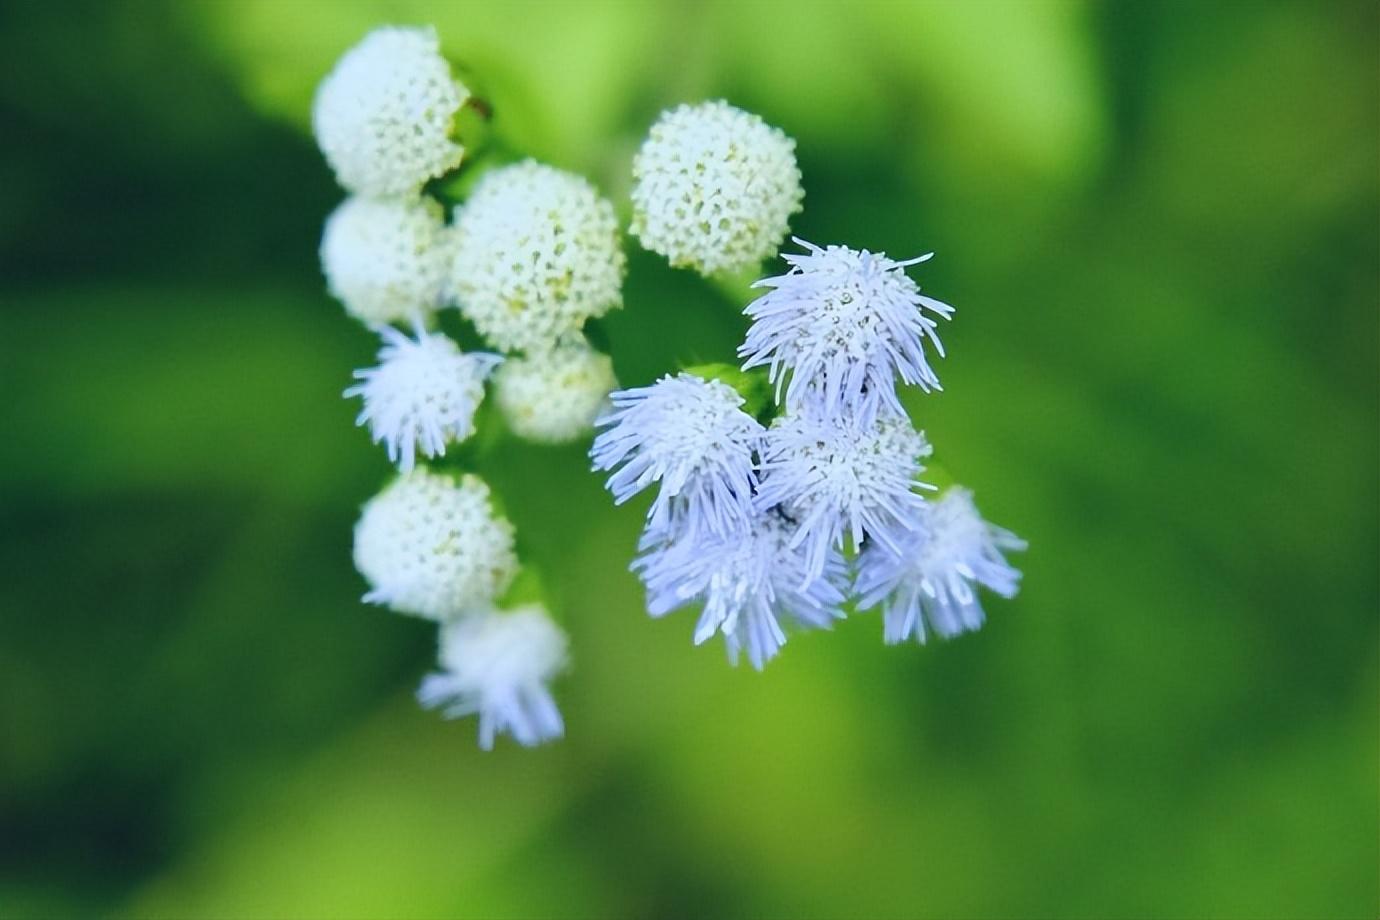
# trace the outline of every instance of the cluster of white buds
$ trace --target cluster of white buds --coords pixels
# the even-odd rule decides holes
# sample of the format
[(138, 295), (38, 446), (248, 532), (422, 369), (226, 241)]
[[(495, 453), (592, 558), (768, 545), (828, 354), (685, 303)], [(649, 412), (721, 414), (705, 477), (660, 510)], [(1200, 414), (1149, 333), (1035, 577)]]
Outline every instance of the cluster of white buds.
[(1012, 534), (983, 522), (965, 489), (951, 488), (937, 501), (925, 501), (920, 476), (933, 449), (904, 412), (896, 392), (897, 381), (930, 389), (939, 385), (925, 355), (925, 343), (942, 355), (931, 314), (948, 319), (952, 308), (922, 295), (903, 269), (928, 257), (903, 262), (841, 246), (822, 248), (800, 241), (807, 254), (786, 256), (789, 273), (756, 283), (769, 291), (744, 309), (753, 322), (739, 352), (743, 368), (720, 366), (663, 378), (652, 386), (615, 393), (591, 452), (595, 470), (612, 471), (607, 485), (619, 503), (650, 486), (657, 486), (633, 569), (645, 581), (648, 610), (655, 617), (693, 602), (703, 605), (694, 642), (722, 634), (733, 662), (742, 647), (758, 669), (781, 649), (789, 628), (826, 629), (843, 616), (850, 597), (861, 607), (885, 606), (885, 640), (924, 639), (930, 629), (945, 638), (982, 625), (974, 588), (979, 584), (1011, 597), (1020, 578), (1000, 552), (1025, 546)]
[[(520, 558), (497, 496), (466, 464), (486, 448), (454, 452), (494, 416), (479, 411), (489, 385), (508, 432), (537, 443), (571, 442), (596, 431), (590, 457), (619, 504), (655, 486), (633, 570), (645, 584), (651, 616), (700, 604), (695, 644), (722, 635), (730, 658), (763, 668), (795, 630), (828, 629), (854, 605), (884, 609), (886, 641), (955, 635), (982, 625), (977, 586), (1011, 597), (1021, 577), (1002, 555), (1025, 544), (980, 517), (967, 490), (955, 487), (928, 501), (920, 477), (933, 450), (903, 409), (896, 387), (940, 388), (930, 358), (944, 355), (936, 327), (953, 309), (923, 294), (904, 270), (930, 256), (898, 262), (865, 250), (801, 243), (785, 274), (756, 282), (766, 292), (744, 309), (752, 324), (737, 354), (742, 364), (690, 367), (643, 387), (618, 391), (612, 361), (585, 340), (586, 324), (621, 306), (626, 263), (617, 211), (587, 179), (528, 159), (494, 166), (465, 184), (448, 181), (466, 153), (456, 126), (465, 105), (489, 113), (453, 75), (431, 28), (377, 28), (343, 56), (316, 92), (312, 122), (320, 148), (348, 196), (326, 221), (319, 255), (330, 293), (381, 338), (377, 366), (358, 371), (345, 395), (363, 400), (358, 419), (399, 472), (363, 509), (354, 533), (354, 563), (370, 587), (363, 600), (438, 623), (439, 670), (423, 679), (417, 699), (449, 717), (478, 715), (480, 746), (489, 750), (500, 732), (533, 746), (565, 732), (549, 686), (569, 665), (568, 639), (540, 599), (539, 578)], [(804, 198), (794, 141), (758, 117), (718, 100), (663, 112), (632, 161), (631, 232), (648, 249), (706, 276), (742, 276), (777, 250)], [(465, 350), (439, 327), (462, 316), (492, 351)], [(447, 215), (434, 189), (471, 188)]]

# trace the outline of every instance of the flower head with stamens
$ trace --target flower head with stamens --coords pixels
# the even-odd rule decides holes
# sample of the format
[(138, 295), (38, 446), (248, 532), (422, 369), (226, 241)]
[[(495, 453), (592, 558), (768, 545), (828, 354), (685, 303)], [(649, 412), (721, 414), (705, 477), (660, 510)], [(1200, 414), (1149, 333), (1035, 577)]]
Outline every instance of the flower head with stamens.
[(439, 620), (450, 619), (492, 604), (513, 580), (517, 570), (513, 525), (493, 510), (488, 486), (473, 474), (455, 478), (419, 468), (402, 475), (366, 504), (355, 529), (354, 562), (372, 588), (364, 597), (365, 602), (383, 604), (398, 612)]
[(419, 701), (426, 708), (441, 709), (447, 719), (479, 714), (479, 747), (491, 751), (497, 733), (508, 733), (523, 746), (533, 746), (563, 735), (563, 720), (548, 687), (551, 681), (568, 667), (567, 637), (540, 605), (529, 605), (509, 611), (480, 612), (441, 626), (439, 658), (443, 671), (426, 676), (417, 693)]
[(346, 199), (327, 219), (320, 248), (321, 265), (331, 294), (342, 302), (350, 314), (370, 325), (428, 317), (440, 304), (449, 254), (449, 237), (445, 229), (440, 205), (429, 199), (406, 201), (354, 197)]
[(685, 373), (664, 377), (651, 386), (618, 391), (611, 394), (612, 411), (596, 423), (605, 429), (596, 437), (590, 453), (595, 471), (614, 471), (606, 484), (619, 505), (655, 482), (661, 485), (648, 516), (648, 528), (655, 532), (669, 526), (673, 512), (692, 534), (703, 529), (726, 534), (753, 517), (752, 496), (756, 480), (754, 461), (764, 427), (742, 409), (744, 397), (726, 383)]
[(451, 138), (455, 117), (469, 96), (467, 89), (452, 77), (449, 64), (441, 54), (434, 29), (385, 27), (373, 31), (343, 55), (317, 90), (312, 111), (314, 133), (320, 147), (341, 185), (352, 192), (375, 197), (392, 197), (413, 194), (429, 179), (438, 177), (460, 164), (464, 149)]
[(632, 199), (634, 208), (631, 231), (647, 249), (665, 256), (673, 266), (688, 266), (706, 275), (738, 271), (755, 266), (771, 254), (787, 232), (789, 216), (800, 210), (803, 192), (792, 139), (757, 116), (720, 101), (678, 106), (660, 116), (634, 159)]
[(923, 500), (915, 490), (924, 486), (916, 479), (923, 469), (921, 460), (932, 452), (930, 445), (905, 416), (884, 416), (869, 424), (850, 418), (827, 419), (807, 413), (780, 416), (765, 434), (756, 506), (763, 509), (781, 505), (796, 522), (791, 546), (804, 546), (808, 576), (819, 577), (831, 548), (844, 549), (846, 536), (857, 550), (865, 537), (895, 548), (901, 535), (913, 529)]
[(456, 344), (441, 333), (428, 333), (418, 324), (415, 341), (392, 327), (382, 327), (378, 330), (383, 339), (378, 366), (354, 373), (361, 382), (344, 391), (346, 397), (361, 396), (364, 404), (356, 423), (369, 426), (374, 443), (385, 443), (389, 458), (405, 473), (413, 468), (417, 453), (431, 459), (444, 453), (447, 443), (462, 443), (474, 430), (474, 415), (484, 395), (484, 380), (502, 358), (483, 352), (462, 353)]
[(1021, 574), (1004, 559), (1002, 551), (1025, 550), (1025, 542), (1009, 531), (989, 523), (981, 517), (967, 488), (951, 487), (938, 500), (927, 503), (922, 513), (923, 531), (907, 536), (895, 550), (883, 545), (869, 545), (858, 560), (857, 590), (861, 610), (883, 605), (885, 641), (890, 644), (900, 643), (912, 635), (923, 644), (930, 629), (945, 639), (980, 627), (985, 619), (975, 591), (980, 585), (1007, 599), (1016, 594)]
[(486, 173), (455, 217), (454, 250), (450, 282), (460, 310), (489, 342), (500, 349), (545, 353), (580, 332), (585, 322), (622, 305), (621, 287), (626, 264), (613, 207), (585, 178), (529, 160)]
[(730, 534), (681, 535), (646, 549), (632, 566), (646, 584), (648, 613), (657, 618), (692, 602), (704, 605), (695, 630), (694, 643), (701, 644), (717, 633), (724, 636), (730, 660), (736, 663), (741, 649), (745, 649), (751, 665), (760, 671), (787, 640), (783, 626), (827, 628), (844, 615), (841, 609), (848, 570), (839, 552), (829, 549), (817, 575), (807, 574), (805, 553), (792, 543), (793, 526), (777, 511), (762, 512)]
[(904, 273), (905, 267), (927, 260), (932, 254), (901, 262), (864, 250), (832, 245), (824, 248), (796, 239), (808, 252), (782, 255), (791, 267), (786, 274), (757, 281), (756, 286), (770, 289), (743, 310), (754, 321), (738, 354), (745, 360), (744, 368), (767, 366), (778, 391), (785, 385), (785, 406), (793, 412), (809, 401), (830, 417), (851, 413), (867, 416), (883, 407), (902, 412), (895, 390), (896, 379), (926, 389), (940, 389), (938, 378), (928, 363), (923, 346), (925, 338), (941, 357), (944, 351), (936, 333), (937, 323), (927, 312), (948, 320), (953, 308), (919, 293), (918, 285)]

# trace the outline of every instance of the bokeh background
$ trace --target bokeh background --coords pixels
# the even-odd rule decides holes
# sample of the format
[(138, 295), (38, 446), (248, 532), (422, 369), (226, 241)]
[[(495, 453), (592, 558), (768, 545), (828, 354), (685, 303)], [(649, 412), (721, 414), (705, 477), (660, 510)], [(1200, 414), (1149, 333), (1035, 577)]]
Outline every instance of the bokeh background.
[[(1378, 361), (1380, 285), (1380, 16), (1374, 3), (644, 3), (170, 2), (3, 5), (0, 15), (0, 916), (1375, 917), (1377, 910)], [(339, 393), (376, 345), (325, 293), (315, 258), (321, 220), (341, 197), (307, 130), (311, 90), (336, 57), (375, 24), (432, 22), (495, 103), (500, 136), (548, 162), (585, 173), (622, 204), (637, 139), (664, 105), (725, 95), (796, 137), (808, 195), (795, 229), (809, 239), (938, 257), (915, 272), (929, 292), (956, 305), (942, 394), (911, 401), (915, 415), (989, 516), (1031, 540), (1019, 599), (989, 602), (987, 629), (949, 644), (884, 648), (874, 614), (795, 640), (764, 674), (728, 667), (718, 646), (690, 647), (691, 615), (650, 621), (628, 566), (640, 515), (612, 508), (578, 446), (553, 450), (505, 442), (483, 461), (573, 632), (577, 669), (558, 685), (570, 736), (541, 750), (477, 751), (473, 725), (418, 711), (410, 696), (434, 651), (428, 625), (363, 606), (349, 550), (354, 515), (389, 473)], [(631, 247), (626, 309), (601, 325), (624, 384), (641, 384), (678, 363), (726, 359), (745, 326), (730, 296)]]

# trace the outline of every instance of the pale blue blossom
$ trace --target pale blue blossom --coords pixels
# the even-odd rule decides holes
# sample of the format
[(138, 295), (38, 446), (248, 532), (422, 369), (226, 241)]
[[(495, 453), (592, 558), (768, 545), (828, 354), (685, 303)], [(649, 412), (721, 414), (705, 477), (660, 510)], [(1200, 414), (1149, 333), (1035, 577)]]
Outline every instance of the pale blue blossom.
[(788, 411), (797, 411), (809, 403), (828, 416), (852, 414), (867, 418), (881, 408), (902, 412), (895, 390), (897, 380), (929, 390), (941, 388), (925, 354), (924, 340), (943, 357), (934, 317), (951, 318), (952, 307), (923, 295), (903, 269), (931, 258), (932, 254), (898, 262), (883, 255), (836, 245), (822, 248), (796, 238), (807, 253), (782, 255), (792, 267), (786, 274), (761, 280), (754, 285), (771, 289), (743, 310), (754, 321), (738, 351), (746, 368), (766, 366)]
[(766, 433), (760, 467), (761, 479), (756, 500), (760, 509), (781, 505), (795, 522), (791, 545), (805, 547), (807, 577), (818, 577), (831, 549), (844, 549), (848, 537), (854, 550), (860, 547), (865, 537), (897, 549), (902, 536), (914, 528), (923, 499), (916, 490), (927, 487), (917, 479), (923, 468), (921, 461), (933, 451), (922, 433), (915, 430), (905, 416), (887, 415), (867, 423), (854, 418), (826, 418), (808, 412), (778, 417)]
[(759, 671), (786, 641), (786, 627), (826, 628), (841, 617), (848, 569), (838, 552), (827, 553), (816, 576), (808, 576), (804, 552), (791, 544), (792, 525), (779, 511), (764, 511), (730, 535), (679, 535), (679, 539), (653, 544), (632, 566), (646, 584), (648, 613), (657, 618), (693, 602), (704, 605), (694, 633), (694, 643), (701, 644), (717, 633), (723, 635), (730, 660), (736, 664), (740, 651), (745, 649), (750, 663)]
[(655, 482), (660, 486), (648, 515), (648, 527), (659, 532), (668, 528), (673, 513), (682, 517), (686, 528), (726, 534), (752, 517), (752, 496), (756, 481), (755, 456), (763, 431), (761, 424), (741, 409), (745, 400), (736, 390), (722, 382), (685, 373), (664, 377), (651, 386), (618, 391), (609, 395), (613, 410), (595, 423), (604, 429), (595, 439), (590, 453), (595, 471), (613, 471), (606, 485), (619, 505)]
[(1007, 599), (1016, 594), (1021, 574), (1004, 559), (1002, 550), (1024, 550), (1027, 544), (1011, 532), (986, 522), (980, 515), (967, 488), (952, 487), (938, 500), (927, 503), (921, 513), (922, 525), (895, 548), (871, 543), (859, 558), (856, 586), (861, 610), (883, 605), (885, 642), (900, 643), (912, 635), (923, 644), (930, 629), (945, 639), (980, 627), (985, 619), (975, 591), (980, 585)]

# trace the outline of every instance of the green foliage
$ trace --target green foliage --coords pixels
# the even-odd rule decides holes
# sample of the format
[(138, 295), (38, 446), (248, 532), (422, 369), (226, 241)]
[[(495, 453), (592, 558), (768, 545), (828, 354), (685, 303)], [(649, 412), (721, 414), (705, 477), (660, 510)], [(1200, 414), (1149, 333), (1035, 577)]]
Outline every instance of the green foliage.
[[(1377, 14), (1374, 5), (1093, 5), (1077, 3), (291, 3), (239, 0), (212, 4), (108, 5), (76, 17), (33, 4), (6, 12), (0, 56), (22, 65), (0, 82), (0, 413), (0, 916), (1375, 916), (1377, 909), (1378, 680), (1380, 167)], [(1030, 540), (1020, 598), (990, 604), (987, 628), (953, 643), (884, 649), (875, 615), (796, 638), (763, 675), (728, 667), (718, 646), (691, 647), (691, 614), (649, 619), (629, 564), (645, 500), (615, 509), (579, 446), (535, 447), (493, 431), (465, 455), (500, 495), (541, 578), (513, 590), (554, 599), (572, 636), (575, 670), (556, 685), (570, 737), (539, 750), (477, 751), (473, 726), (417, 710), (410, 695), (435, 654), (431, 625), (360, 605), (349, 540), (357, 508), (391, 473), (339, 394), (377, 346), (325, 293), (314, 261), (321, 221), (340, 195), (306, 132), (312, 89), (342, 50), (380, 22), (433, 23), (494, 106), (492, 157), (523, 151), (590, 174), (622, 207), (634, 145), (662, 105), (724, 95), (797, 137), (808, 198), (794, 229), (808, 239), (938, 257), (912, 271), (926, 291), (956, 306), (937, 395), (905, 397), (951, 473), (991, 518)], [(598, 324), (624, 385), (640, 385), (680, 366), (728, 363), (743, 331), (744, 278), (708, 283), (633, 248), (624, 309)]]

